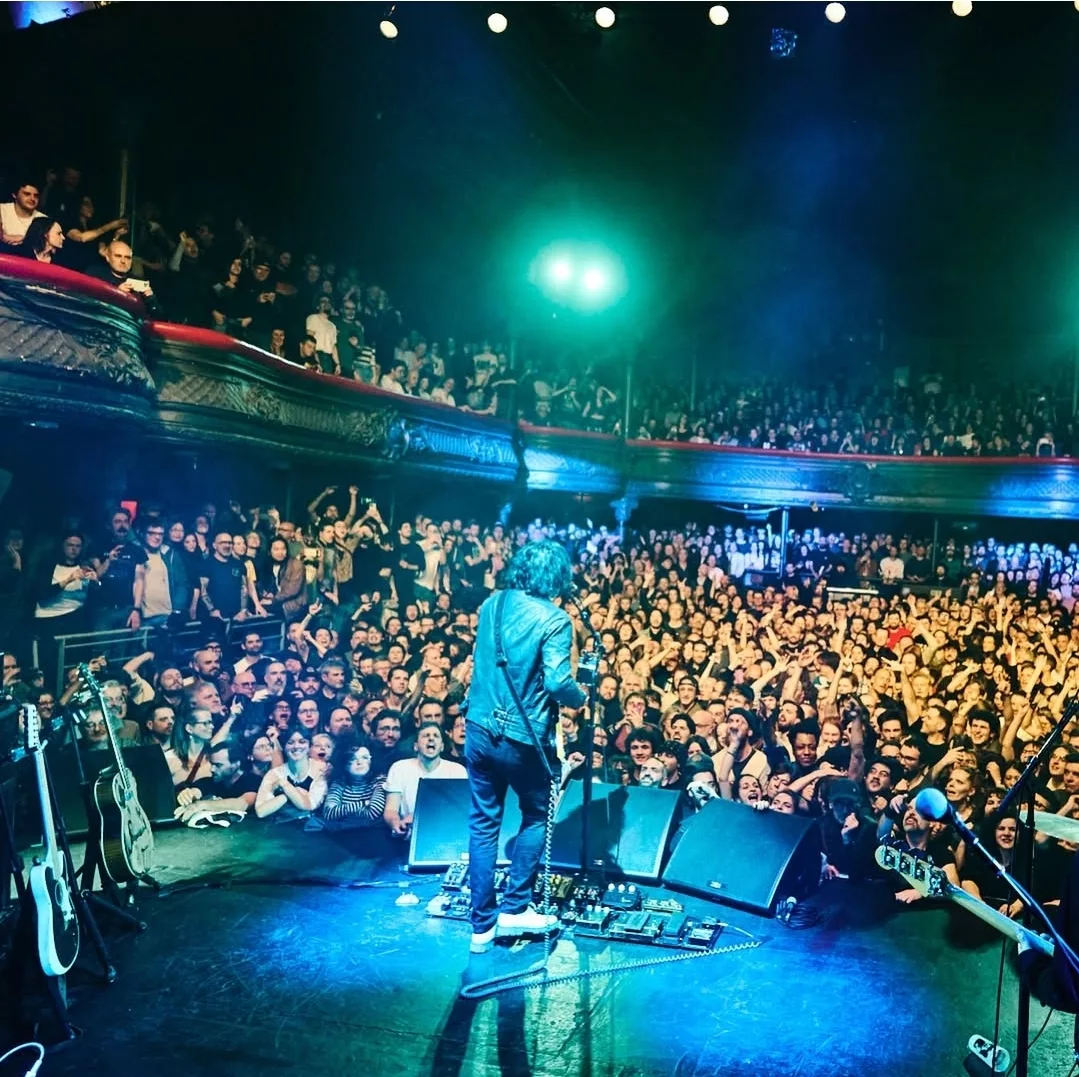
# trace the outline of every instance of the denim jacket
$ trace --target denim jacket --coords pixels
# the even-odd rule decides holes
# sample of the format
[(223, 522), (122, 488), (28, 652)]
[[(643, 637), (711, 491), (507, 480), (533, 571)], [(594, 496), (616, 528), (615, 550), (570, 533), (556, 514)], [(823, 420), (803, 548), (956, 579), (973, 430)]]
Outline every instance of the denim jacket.
[[(571, 672), (572, 625), (569, 616), (550, 601), (510, 589), (492, 596), (481, 606), (474, 655), (474, 668), (467, 702), (467, 721), (476, 723), (495, 736), (503, 735), (517, 743), (548, 745), (559, 704), (574, 708), (582, 706), (586, 697)], [(503, 649), (507, 659), (506, 667), (524, 707), (524, 715), (516, 704), (502, 669), (496, 664), (495, 613), (499, 594), (504, 594), (502, 618)]]

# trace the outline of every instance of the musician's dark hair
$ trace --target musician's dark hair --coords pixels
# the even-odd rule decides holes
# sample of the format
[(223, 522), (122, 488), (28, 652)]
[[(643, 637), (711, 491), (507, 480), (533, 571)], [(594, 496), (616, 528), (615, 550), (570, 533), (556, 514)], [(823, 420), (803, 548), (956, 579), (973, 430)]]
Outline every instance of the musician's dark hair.
[(504, 587), (520, 590), (539, 598), (551, 599), (567, 593), (571, 584), (572, 570), (568, 554), (560, 544), (549, 539), (528, 543), (514, 554), (503, 576)]

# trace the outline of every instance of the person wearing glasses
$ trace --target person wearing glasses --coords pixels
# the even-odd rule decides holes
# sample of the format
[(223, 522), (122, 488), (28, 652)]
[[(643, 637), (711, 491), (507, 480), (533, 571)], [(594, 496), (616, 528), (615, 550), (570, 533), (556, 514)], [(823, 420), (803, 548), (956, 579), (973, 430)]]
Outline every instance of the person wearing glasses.
[(214, 721), (210, 711), (195, 706), (185, 721), (175, 724), (172, 747), (164, 753), (177, 795), (177, 802), (182, 807), (192, 802), (208, 791), (213, 781), (213, 773), (209, 758), (211, 741), (214, 734)]

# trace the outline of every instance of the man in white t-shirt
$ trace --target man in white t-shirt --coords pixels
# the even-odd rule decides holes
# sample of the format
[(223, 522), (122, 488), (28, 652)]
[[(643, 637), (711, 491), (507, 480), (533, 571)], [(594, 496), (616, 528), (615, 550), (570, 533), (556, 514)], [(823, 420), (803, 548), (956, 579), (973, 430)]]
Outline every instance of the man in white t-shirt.
[(421, 725), (417, 734), (416, 757), (397, 761), (389, 769), (384, 785), (386, 796), (384, 818), (394, 836), (407, 837), (412, 824), (420, 779), (467, 778), (467, 772), (462, 765), (442, 758), (443, 740), (441, 728), (437, 723), (428, 722)]
[(307, 316), (306, 321), (306, 333), (314, 338), (320, 365), (323, 373), (341, 374), (341, 364), (337, 345), (338, 329), (330, 317), (332, 306), (330, 297), (324, 296), (318, 300), (318, 311)]
[(898, 557), (898, 551), (894, 545), (888, 548), (888, 555), (881, 560), (879, 566), (882, 582), (886, 584), (897, 584), (903, 580), (905, 571), (905, 565), (902, 559)]
[(45, 215), (37, 209), (40, 199), (40, 189), (36, 183), (28, 181), (22, 183), (13, 191), (13, 202), (0, 203), (0, 242), (13, 246), (21, 244), (33, 219)]

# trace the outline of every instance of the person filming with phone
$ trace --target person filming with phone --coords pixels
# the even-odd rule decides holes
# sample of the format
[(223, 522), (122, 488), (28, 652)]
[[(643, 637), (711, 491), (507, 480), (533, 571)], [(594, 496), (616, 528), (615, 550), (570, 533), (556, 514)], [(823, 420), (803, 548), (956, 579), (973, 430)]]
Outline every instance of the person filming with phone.
[(104, 263), (87, 269), (85, 274), (115, 286), (119, 291), (140, 296), (151, 313), (159, 316), (162, 312), (149, 281), (132, 276), (133, 251), (129, 244), (119, 239), (114, 239), (103, 248)]

